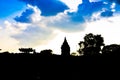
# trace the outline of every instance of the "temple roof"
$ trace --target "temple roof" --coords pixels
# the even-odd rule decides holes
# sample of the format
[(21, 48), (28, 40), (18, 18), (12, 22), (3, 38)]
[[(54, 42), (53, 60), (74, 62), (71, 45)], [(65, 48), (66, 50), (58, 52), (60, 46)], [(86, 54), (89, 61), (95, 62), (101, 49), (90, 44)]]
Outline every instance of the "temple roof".
[(69, 45), (65, 36), (64, 41), (61, 47), (69, 47)]

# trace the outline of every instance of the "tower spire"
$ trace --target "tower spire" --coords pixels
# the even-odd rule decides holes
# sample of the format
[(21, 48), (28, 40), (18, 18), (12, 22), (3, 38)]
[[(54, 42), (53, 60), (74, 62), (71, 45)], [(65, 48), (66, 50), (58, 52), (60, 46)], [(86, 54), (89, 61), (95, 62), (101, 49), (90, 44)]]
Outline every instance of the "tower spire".
[(65, 36), (64, 41), (61, 47), (61, 55), (65, 56), (69, 56), (70, 54), (70, 47), (67, 41), (66, 37)]

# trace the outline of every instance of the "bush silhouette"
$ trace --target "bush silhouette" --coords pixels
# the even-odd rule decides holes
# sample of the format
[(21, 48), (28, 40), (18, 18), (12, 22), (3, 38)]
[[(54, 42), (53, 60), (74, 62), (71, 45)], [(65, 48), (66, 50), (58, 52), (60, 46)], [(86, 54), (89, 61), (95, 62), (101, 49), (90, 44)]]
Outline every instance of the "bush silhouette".
[(102, 54), (107, 56), (110, 55), (120, 55), (119, 52), (120, 54), (120, 45), (115, 44), (111, 44), (111, 45), (104, 46), (102, 50)]
[(42, 50), (40, 53), (40, 55), (47, 56), (51, 56), (53, 54), (51, 49), (47, 49), (49, 50)]
[(23, 53), (29, 53), (35, 51), (31, 48), (19, 48), (19, 51)]

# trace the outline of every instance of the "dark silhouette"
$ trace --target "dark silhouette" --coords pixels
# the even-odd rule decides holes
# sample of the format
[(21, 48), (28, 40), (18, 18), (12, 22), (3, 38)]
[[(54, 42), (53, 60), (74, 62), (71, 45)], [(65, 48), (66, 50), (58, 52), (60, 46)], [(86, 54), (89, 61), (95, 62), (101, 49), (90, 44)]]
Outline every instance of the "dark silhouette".
[(104, 42), (103, 37), (100, 36), (102, 35), (94, 35), (91, 33), (87, 34), (86, 35), (84, 38), (84, 41), (82, 41), (79, 43), (80, 49), (77, 51), (81, 54), (88, 55), (100, 55), (101, 47), (102, 46), (104, 46)]
[[(66, 37), (61, 47), (62, 57), (57, 55), (54, 55), (51, 49), (42, 50), (42, 51), (38, 53), (34, 50), (36, 49), (28, 48), (21, 48), (19, 49), (21, 53), (28, 53), (26, 54), (15, 54), (7, 52), (3, 52), (3, 54), (0, 54), (0, 79), (3, 80), (3, 79), (6, 80), (10, 79), (15, 80), (21, 79), (19, 80), (28, 80), (35, 79), (40, 80), (44, 80), (48, 78), (50, 80), (55, 80), (59, 78), (61, 80), (69, 80), (67, 79), (77, 80), (77, 78), (80, 80), (83, 75), (83, 79), (85, 79), (85, 77), (89, 77), (87, 78), (91, 79), (91, 77), (96, 79), (96, 75), (98, 77), (103, 77), (104, 80), (104, 75), (108, 74), (110, 72), (111, 75), (107, 76), (107, 78), (114, 75), (113, 74), (114, 72), (114, 74), (119, 72), (119, 63), (120, 49), (120, 45), (114, 44), (105, 46), (104, 47), (104, 41), (102, 36), (101, 38), (101, 35), (94, 35), (92, 33), (88, 34), (84, 37), (84, 41), (81, 41), (79, 44), (80, 48), (78, 51), (81, 56), (79, 56), (76, 52), (73, 52), (70, 57), (70, 54), (70, 47), (66, 39)], [(93, 56), (95, 55), (100, 56), (108, 56), (104, 58), (105, 57), (90, 57)], [(115, 59), (111, 58), (111, 56), (115, 56), (113, 55), (118, 56), (118, 59), (116, 56)], [(103, 49), (101, 49), (101, 46), (103, 46)], [(80, 57), (72, 57), (74, 56), (78, 56)], [(34, 54), (29, 54), (32, 52)], [(68, 56), (69, 56), (69, 57), (65, 57)]]
[(61, 55), (64, 56), (70, 56), (70, 47), (67, 41), (66, 36), (64, 40), (64, 41), (61, 47)]
[(31, 48), (19, 48), (19, 51), (23, 53), (29, 53), (35, 51)]
[(80, 47), (78, 51), (80, 55), (84, 55), (84, 50), (86, 46), (85, 42), (81, 41), (80, 40), (79, 47)]
[(10, 52), (7, 51), (3, 52), (3, 54), (10, 54), (8, 53)]
[(36, 50), (34, 48), (33, 53), (33, 54), (37, 54)]
[(40, 55), (45, 56), (50, 56), (54, 53), (51, 52), (53, 51), (49, 49), (47, 50), (42, 50), (40, 53)]
[(115, 44), (111, 44), (111, 45), (104, 46), (102, 50), (102, 54), (106, 56), (114, 55), (118, 55), (119, 57), (120, 53), (120, 45)]
[[(79, 46), (78, 54), (77, 52), (70, 53), (70, 47), (65, 36), (64, 41), (62, 45), (61, 46), (61, 55), (64, 56), (108, 56), (112, 55), (110, 56), (114, 55), (119, 56), (120, 54), (120, 45), (116, 44), (106, 45), (104, 44), (104, 40), (102, 36), (100, 35), (95, 35), (91, 33), (87, 34), (86, 34), (84, 38), (84, 41), (80, 41)], [(43, 50), (40, 52), (36, 52), (36, 50), (32, 48), (19, 48), (20, 53), (24, 53), (23, 54), (9, 53), (8, 51), (4, 52), (0, 52), (3, 54), (0, 54), (1, 55), (16, 55), (23, 56), (23, 55), (27, 56), (31, 55), (30, 56), (36, 55), (34, 56), (60, 56), (54, 53), (53, 55), (53, 51), (50, 49)], [(0, 50), (2, 50), (1, 48)]]

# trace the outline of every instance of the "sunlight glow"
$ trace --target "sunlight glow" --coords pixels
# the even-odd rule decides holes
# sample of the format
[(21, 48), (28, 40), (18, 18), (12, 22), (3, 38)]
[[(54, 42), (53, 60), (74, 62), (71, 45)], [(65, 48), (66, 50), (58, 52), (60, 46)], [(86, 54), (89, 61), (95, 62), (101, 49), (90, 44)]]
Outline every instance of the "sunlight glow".
[(78, 48), (79, 50), (79, 44), (78, 46), (79, 41), (83, 40), (84, 34), (80, 32), (74, 33), (67, 33), (57, 30), (56, 29), (55, 33), (58, 34), (53, 40), (50, 40), (46, 46), (44, 45), (45, 46), (40, 46), (36, 47), (37, 50), (40, 51), (38, 50), (48, 49), (52, 49), (53, 51), (53, 53), (58, 54), (60, 55), (61, 53), (61, 46), (63, 43), (65, 36), (67, 39), (68, 43), (70, 47), (71, 53), (73, 52), (77, 52)]

